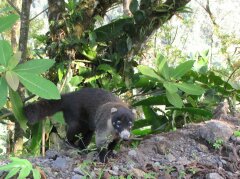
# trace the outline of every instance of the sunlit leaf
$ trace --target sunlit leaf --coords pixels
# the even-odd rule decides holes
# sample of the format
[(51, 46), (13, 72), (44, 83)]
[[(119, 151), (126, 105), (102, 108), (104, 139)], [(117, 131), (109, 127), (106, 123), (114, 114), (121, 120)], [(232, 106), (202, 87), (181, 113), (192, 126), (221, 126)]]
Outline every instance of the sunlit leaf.
[(191, 60), (189, 60), (185, 62), (178, 65), (173, 72), (172, 77), (178, 79), (182, 77), (184, 75), (189, 71), (191, 70), (195, 61)]
[(9, 43), (10, 42), (8, 42), (4, 40), (0, 40), (0, 64), (6, 67), (7, 67), (8, 63), (8, 62), (13, 54), (12, 48)]
[(36, 179), (41, 179), (41, 175), (39, 171), (37, 169), (33, 169), (32, 171), (33, 175), (33, 178)]
[(9, 61), (8, 65), (8, 69), (12, 70), (12, 69), (16, 67), (19, 62), (21, 58), (21, 54), (23, 54), (19, 51), (17, 52), (13, 55)]
[(4, 66), (0, 66), (0, 73), (4, 72), (6, 69)]
[(20, 79), (20, 82), (31, 92), (43, 98), (48, 99), (60, 99), (60, 95), (58, 90), (56, 86), (50, 81), (43, 78), (35, 74), (28, 73), (22, 72), (16, 72)]
[(176, 93), (170, 93), (167, 91), (166, 90), (166, 95), (169, 102), (173, 105), (178, 108), (182, 108), (183, 104), (183, 102), (180, 96)]
[(12, 90), (10, 90), (9, 94), (11, 103), (12, 105), (13, 113), (15, 117), (20, 125), (21, 128), (25, 131), (27, 128), (27, 119), (26, 119), (24, 114), (23, 111), (23, 104), (21, 98), (18, 93), (19, 92), (15, 92)]
[(4, 78), (0, 77), (0, 109), (4, 106), (7, 101), (8, 86), (7, 83)]
[(31, 171), (32, 170), (27, 167), (25, 167), (21, 169), (19, 173), (18, 179), (23, 179), (26, 178), (30, 173)]
[(175, 83), (168, 82), (164, 82), (163, 85), (167, 90), (169, 93), (175, 93), (179, 90), (178, 89), (175, 84)]
[(16, 91), (19, 85), (19, 79), (16, 73), (12, 71), (7, 71), (5, 77), (8, 84), (12, 89), (12, 90)]
[(9, 172), (5, 178), (6, 179), (10, 179), (14, 176), (19, 172), (20, 168), (12, 168)]
[(11, 28), (19, 18), (19, 16), (15, 14), (11, 14), (7, 16), (0, 17), (0, 23), (1, 21), (0, 26), (0, 33), (6, 30)]
[(40, 74), (48, 70), (55, 62), (54, 60), (48, 59), (37, 59), (33, 60), (26, 62), (22, 64), (17, 65), (15, 69), (14, 70), (14, 71), (19, 73), (19, 72), (23, 73), (23, 72), (36, 74)]
[(154, 78), (160, 81), (164, 81), (153, 69), (147, 66), (141, 65), (139, 65), (138, 68), (139, 70), (142, 74), (152, 78)]
[(188, 94), (196, 95), (200, 95), (204, 93), (205, 90), (201, 87), (200, 86), (195, 84), (181, 83), (177, 83), (176, 86), (181, 90), (187, 93)]

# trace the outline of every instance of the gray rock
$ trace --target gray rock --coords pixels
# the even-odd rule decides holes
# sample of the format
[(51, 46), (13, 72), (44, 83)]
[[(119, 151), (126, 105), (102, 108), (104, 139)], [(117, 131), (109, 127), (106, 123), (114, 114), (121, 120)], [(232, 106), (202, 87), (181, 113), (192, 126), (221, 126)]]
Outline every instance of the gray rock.
[(220, 139), (224, 141), (225, 142), (227, 142), (233, 133), (233, 129), (230, 124), (225, 123), (227, 122), (216, 120), (213, 120), (206, 122), (206, 124), (200, 127), (197, 133), (198, 136), (199, 134), (199, 137), (207, 141), (207, 142), (214, 143), (215, 141)]
[(84, 176), (77, 174), (75, 174), (75, 175), (70, 178), (73, 179), (83, 179), (84, 177)]
[(170, 153), (166, 155), (166, 159), (170, 162), (176, 161), (176, 158)]
[(77, 174), (84, 175), (84, 174), (80, 168), (81, 167), (77, 167), (72, 170)]
[(224, 179), (222, 176), (217, 173), (210, 173), (206, 175), (206, 179)]
[(66, 170), (68, 169), (69, 165), (69, 163), (66, 158), (60, 157), (59, 157), (52, 163), (52, 167), (57, 169)]
[(129, 151), (128, 154), (130, 157), (136, 157), (137, 153), (135, 149), (134, 151), (133, 149)]
[(112, 168), (113, 171), (118, 172), (119, 171), (119, 167), (115, 165), (113, 165)]

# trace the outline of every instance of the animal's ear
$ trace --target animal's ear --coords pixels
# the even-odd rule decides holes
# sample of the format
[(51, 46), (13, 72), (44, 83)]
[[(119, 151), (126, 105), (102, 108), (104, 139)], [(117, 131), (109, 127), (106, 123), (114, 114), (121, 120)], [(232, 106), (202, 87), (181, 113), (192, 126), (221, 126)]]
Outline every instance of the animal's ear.
[(117, 112), (117, 108), (113, 107), (112, 109), (111, 107), (111, 113), (113, 113)]

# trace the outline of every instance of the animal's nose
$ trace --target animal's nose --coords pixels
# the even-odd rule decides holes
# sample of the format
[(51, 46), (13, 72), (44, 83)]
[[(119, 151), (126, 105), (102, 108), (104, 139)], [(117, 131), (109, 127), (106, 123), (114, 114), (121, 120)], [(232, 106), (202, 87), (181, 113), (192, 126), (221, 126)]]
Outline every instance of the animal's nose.
[(123, 139), (128, 139), (130, 136), (130, 132), (129, 131), (125, 129), (126, 130), (124, 130), (120, 133), (120, 137)]

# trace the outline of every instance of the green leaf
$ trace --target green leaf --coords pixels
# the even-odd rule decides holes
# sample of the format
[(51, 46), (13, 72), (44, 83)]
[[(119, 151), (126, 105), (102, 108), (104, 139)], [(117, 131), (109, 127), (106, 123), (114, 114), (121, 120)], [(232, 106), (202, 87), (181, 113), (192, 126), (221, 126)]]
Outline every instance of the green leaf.
[(14, 176), (19, 172), (20, 168), (12, 168), (9, 172), (5, 178), (6, 179), (10, 179)]
[(147, 66), (141, 65), (139, 65), (138, 68), (139, 70), (142, 74), (152, 78), (154, 78), (162, 82), (165, 81), (158, 75), (157, 75), (155, 71), (151, 68)]
[(189, 71), (191, 70), (195, 61), (191, 60), (189, 60), (185, 62), (180, 64), (180, 65), (177, 66), (173, 72), (172, 77), (176, 79), (179, 79)]
[(37, 169), (33, 169), (32, 171), (33, 175), (33, 178), (36, 179), (41, 179), (41, 175), (39, 171)]
[(0, 171), (9, 171), (13, 168), (17, 168), (21, 167), (21, 165), (17, 163), (9, 163), (9, 164), (1, 166), (0, 167)]
[(14, 70), (15, 72), (19, 72), (23, 73), (23, 72), (36, 74), (40, 74), (44, 72), (50, 68), (55, 62), (54, 60), (46, 59), (37, 59), (33, 60), (26, 62), (22, 64), (17, 65), (17, 66)]
[(29, 148), (32, 154), (41, 154), (38, 152), (40, 152), (42, 137), (42, 124), (43, 126), (42, 122), (38, 122), (40, 123), (37, 123), (32, 126), (31, 125), (32, 136)]
[(165, 96), (154, 96), (150, 97), (146, 99), (139, 101), (136, 103), (132, 105), (135, 106), (140, 106), (144, 105), (142, 106), (146, 105), (144, 106), (157, 105), (168, 105), (170, 104)]
[(0, 23), (1, 21), (0, 26), (0, 33), (6, 30), (11, 28), (19, 18), (19, 16), (15, 14), (10, 14), (10, 15), (2, 17), (0, 17)]
[(0, 66), (0, 73), (5, 72), (6, 68), (4, 66)]
[(183, 104), (183, 102), (180, 96), (176, 93), (170, 93), (167, 91), (166, 90), (166, 95), (169, 102), (173, 105), (178, 108), (182, 108)]
[(20, 82), (31, 92), (43, 98), (48, 99), (60, 99), (60, 95), (58, 90), (56, 86), (50, 81), (43, 78), (35, 74), (20, 72), (16, 72), (20, 79)]
[(31, 171), (32, 170), (27, 167), (25, 167), (21, 169), (19, 173), (18, 179), (23, 179), (26, 178), (30, 173)]
[[(15, 92), (12, 90), (9, 91), (10, 100), (12, 105), (13, 113), (15, 117), (20, 125), (21, 129), (22, 128), (25, 132), (27, 128), (26, 122), (27, 124), (27, 119), (26, 119), (24, 114), (23, 111), (23, 104), (21, 98), (18, 93), (19, 92)], [(14, 161), (14, 158), (13, 159)]]
[(0, 40), (0, 64), (6, 67), (7, 67), (8, 63), (8, 62), (10, 59), (13, 53), (12, 48), (8, 41), (2, 40)]
[(157, 58), (157, 61), (158, 71), (165, 79), (169, 79), (170, 77), (170, 70), (168, 65), (167, 60), (162, 54), (159, 54)]
[(55, 120), (59, 123), (63, 125), (65, 125), (64, 116), (63, 117), (63, 112), (58, 112), (54, 114), (51, 118)]
[(16, 67), (19, 62), (20, 61), (22, 52), (19, 51), (15, 53), (9, 61), (8, 65), (8, 69), (12, 70), (12, 69)]
[(188, 94), (195, 95), (199, 95), (203, 94), (205, 90), (201, 87), (198, 85), (194, 84), (180, 83), (176, 83), (176, 86), (181, 90), (187, 93)]
[(164, 82), (163, 85), (169, 93), (175, 93), (179, 90), (178, 89), (175, 84), (175, 83), (168, 82)]
[(8, 84), (12, 89), (14, 91), (16, 91), (19, 85), (19, 79), (16, 73), (12, 71), (8, 71), (7, 70), (6, 75), (5, 77)]
[(7, 100), (7, 98), (8, 88), (7, 83), (4, 78), (0, 77), (0, 95), (1, 93), (0, 98), (0, 109), (4, 106)]

